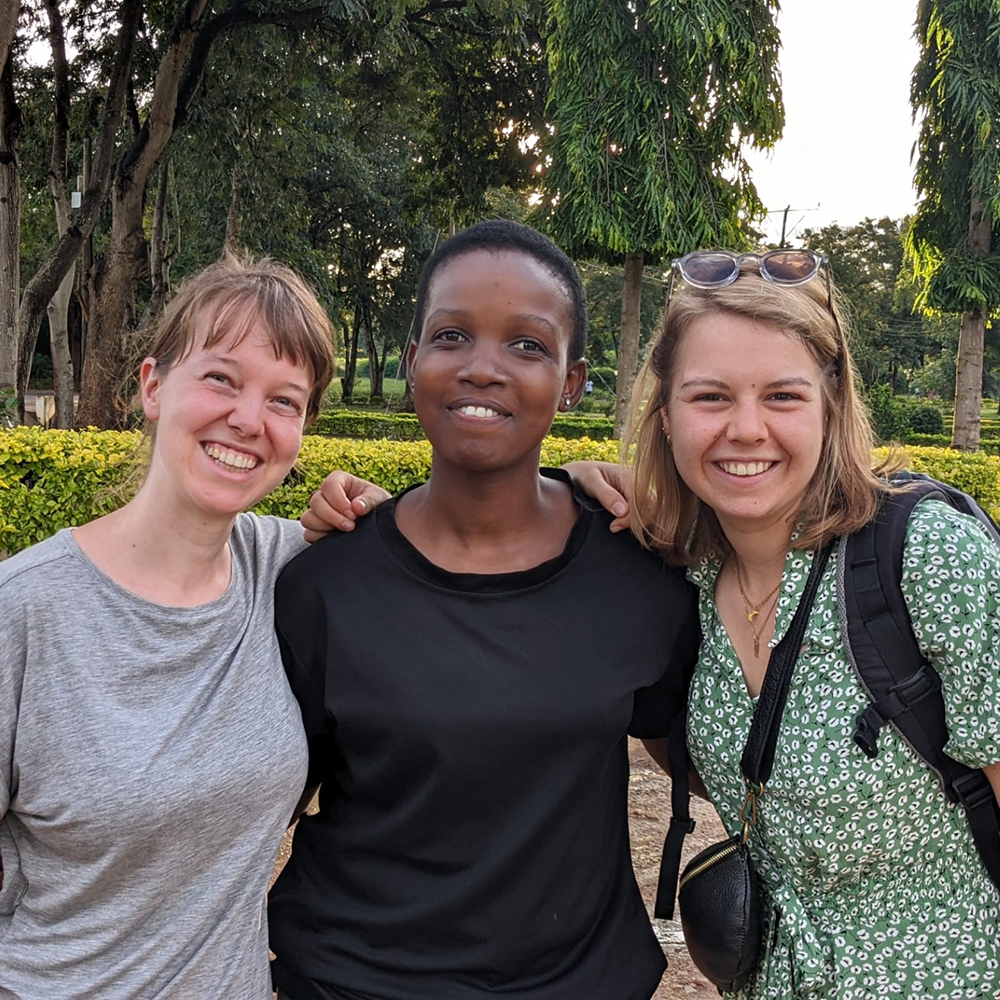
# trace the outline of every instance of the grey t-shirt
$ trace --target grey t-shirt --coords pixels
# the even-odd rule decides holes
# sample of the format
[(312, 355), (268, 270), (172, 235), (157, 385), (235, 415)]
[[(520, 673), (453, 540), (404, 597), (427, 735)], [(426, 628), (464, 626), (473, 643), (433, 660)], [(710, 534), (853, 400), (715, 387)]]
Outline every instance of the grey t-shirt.
[(151, 604), (118, 586), (86, 558), (67, 529), (0, 565), (0, 844), (5, 870), (0, 899), (0, 999), (5, 1000), (270, 1000), (265, 900), (277, 846), (306, 780), (307, 753), (300, 714), (286, 682), (273, 629), (273, 589), (277, 572), (304, 544), (297, 523), (243, 514), (231, 535), (232, 577), (226, 594), (208, 604), (184, 609)]

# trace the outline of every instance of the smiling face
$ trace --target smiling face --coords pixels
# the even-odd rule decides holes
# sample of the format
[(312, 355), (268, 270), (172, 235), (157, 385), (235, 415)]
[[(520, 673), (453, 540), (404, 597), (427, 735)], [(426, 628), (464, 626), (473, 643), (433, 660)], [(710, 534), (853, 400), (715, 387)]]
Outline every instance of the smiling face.
[(176, 364), (161, 372), (152, 356), (144, 361), (140, 373), (142, 405), (147, 418), (156, 427), (147, 485), (183, 510), (228, 519), (257, 502), (284, 479), (296, 459), (301, 442), (304, 419), (314, 381), (309, 367), (277, 356), (263, 328), (252, 322), (246, 335), (236, 344), (228, 337), (206, 348), (204, 330), (196, 327), (195, 346)]
[(679, 474), (694, 494), (715, 510), (723, 530), (731, 539), (734, 532), (772, 528), (780, 534), (790, 532), (820, 458), (825, 428), (822, 373), (807, 348), (794, 333), (754, 322), (747, 317), (718, 311), (693, 320), (681, 337), (667, 404), (662, 408), (663, 432), (671, 434), (673, 459)]
[(535, 258), (523, 252), (474, 250), (446, 260), (435, 272), (430, 285), (419, 342), (411, 348), (410, 357), (414, 404), (421, 423), (434, 448), (435, 469), (446, 463), (470, 471), (496, 471), (521, 465), (537, 468), (541, 440), (548, 431), (557, 409), (576, 402), (582, 391), (586, 368), (582, 361), (568, 361), (572, 334), (571, 298), (559, 280)]

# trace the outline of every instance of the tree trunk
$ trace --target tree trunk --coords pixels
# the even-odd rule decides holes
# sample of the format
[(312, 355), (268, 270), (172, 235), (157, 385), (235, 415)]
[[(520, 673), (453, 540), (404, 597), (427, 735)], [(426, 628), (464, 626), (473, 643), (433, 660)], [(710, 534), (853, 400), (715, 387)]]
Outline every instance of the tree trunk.
[(985, 326), (985, 315), (980, 309), (962, 313), (959, 347), (956, 368), (956, 388), (953, 429), (951, 447), (967, 451), (975, 451), (979, 449)]
[(167, 213), (167, 196), (169, 185), (169, 160), (164, 160), (160, 168), (150, 241), (150, 266), (151, 296), (142, 323), (143, 328), (150, 328), (156, 323), (165, 304), (169, 282), (170, 256), (167, 251), (166, 221)]
[[(53, 366), (56, 411), (55, 426), (64, 429), (73, 427), (74, 417), (74, 375), (69, 342), (68, 317), (75, 276), (74, 269), (69, 269), (47, 307), (50, 337), (50, 344)], [(53, 184), (57, 225), (60, 237), (71, 223), (71, 210), (66, 198), (65, 185)]]
[(627, 253), (625, 259), (625, 274), (622, 294), (621, 331), (617, 362), (616, 395), (617, 399), (614, 432), (615, 438), (620, 440), (623, 434), (633, 387), (637, 371), (640, 329), (641, 285), (645, 256), (641, 253)]
[(382, 400), (384, 394), (384, 359), (380, 360), (380, 354), (374, 333), (370, 305), (366, 309), (365, 321), (367, 352), (369, 363), (370, 394), (370, 401)]
[[(962, 317), (956, 371), (956, 387), (952, 447), (966, 451), (977, 451), (980, 446), (980, 430), (986, 313), (981, 308), (963, 312)], [(989, 253), (992, 233), (992, 217), (977, 186), (974, 185), (971, 198), (968, 235), (970, 247), (974, 253), (985, 256)]]
[(17, 395), (17, 378), (19, 355), (17, 324), (19, 289), (20, 194), (18, 148), (21, 120), (13, 89), (13, 61), (9, 53), (16, 16), (10, 21), (7, 0), (0, 15), (0, 30), (9, 30), (9, 38), (0, 37), (0, 47), (4, 56), (0, 78), (0, 428), (23, 420), (23, 401)]
[(345, 372), (341, 378), (342, 392), (342, 402), (346, 405), (352, 404), (356, 378), (356, 372), (362, 312), (362, 303), (356, 303), (350, 337), (345, 337)]
[(113, 217), (110, 243), (106, 255), (95, 263), (93, 285), (94, 293), (77, 419), (78, 427), (94, 426), (105, 429), (122, 428), (128, 424), (129, 401), (123, 391), (135, 359), (131, 355), (129, 314), (136, 282), (147, 263), (147, 248), (142, 226), (144, 184), (124, 183), (120, 180), (115, 185), (113, 197)]

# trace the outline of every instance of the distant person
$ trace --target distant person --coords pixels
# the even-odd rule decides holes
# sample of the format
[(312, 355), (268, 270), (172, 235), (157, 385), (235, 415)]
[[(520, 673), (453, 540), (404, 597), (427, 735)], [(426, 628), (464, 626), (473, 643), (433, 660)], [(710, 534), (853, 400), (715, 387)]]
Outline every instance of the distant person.
[(0, 564), (0, 846), (6, 868), (0, 893), (0, 996), (6, 1000), (271, 1000), (264, 901), (279, 842), (306, 782), (307, 750), (299, 710), (284, 676), (273, 627), (273, 586), (280, 567), (305, 544), (296, 522), (242, 513), (284, 480), (298, 454), (304, 425), (316, 416), (332, 371), (330, 325), (314, 295), (292, 271), (273, 262), (244, 263), (230, 257), (188, 280), (166, 309), (138, 377), (150, 441), (148, 472), (134, 499), (112, 514), (59, 533)]
[(299, 820), (290, 860), (272, 890), (269, 903), (275, 986), (287, 1000), (488, 1000), (648, 1000), (666, 965), (631, 871), (627, 812), (627, 734), (661, 739), (681, 703), (697, 640), (692, 591), (679, 573), (626, 537), (608, 533), (609, 517), (576, 497), (565, 473), (539, 469), (540, 447), (556, 413), (570, 410), (585, 389), (586, 300), (576, 267), (551, 242), (527, 227), (494, 220), (461, 232), (437, 248), (421, 275), (408, 368), (417, 416), (434, 448), (430, 480), (383, 505), (350, 533), (328, 538), (292, 561), (277, 582), (276, 620), (285, 668), (302, 708), (310, 752), (309, 785), (319, 785), (319, 812)]

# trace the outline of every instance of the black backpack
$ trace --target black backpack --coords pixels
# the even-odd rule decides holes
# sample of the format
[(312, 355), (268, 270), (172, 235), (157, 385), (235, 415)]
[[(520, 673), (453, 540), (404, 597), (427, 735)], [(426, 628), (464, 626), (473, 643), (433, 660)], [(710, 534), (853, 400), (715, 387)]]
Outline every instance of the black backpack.
[(953, 487), (918, 473), (899, 472), (892, 477), (893, 484), (911, 483), (906, 491), (886, 495), (875, 519), (856, 533), (840, 540), (838, 566), (841, 604), (841, 628), (858, 678), (872, 702), (858, 718), (853, 739), (869, 758), (877, 757), (879, 732), (889, 722), (912, 748), (938, 775), (948, 799), (963, 804), (980, 857), (993, 881), (1000, 890), (1000, 811), (992, 786), (981, 769), (971, 769), (947, 756), (943, 750), (948, 738), (939, 676), (919, 651), (900, 587), (904, 544), (908, 520), (917, 502), (933, 497), (978, 520), (994, 542), (1000, 547), (1000, 529), (972, 497)]
[[(841, 632), (856, 674), (872, 702), (858, 718), (853, 740), (869, 758), (877, 757), (879, 732), (887, 723), (894, 726), (914, 751), (938, 774), (948, 800), (963, 804), (979, 854), (994, 884), (1000, 889), (1000, 809), (992, 787), (982, 770), (969, 768), (947, 756), (943, 750), (948, 738), (940, 677), (920, 653), (901, 590), (902, 562), (908, 520), (916, 504), (931, 496), (978, 520), (996, 544), (1000, 547), (1000, 530), (989, 515), (968, 494), (920, 473), (898, 472), (890, 478), (895, 485), (910, 484), (907, 490), (885, 495), (876, 518), (859, 531), (841, 539), (838, 548), (838, 591), (841, 596)], [(686, 713), (681, 713), (671, 728), (672, 815), (662, 859), (654, 916), (671, 918), (684, 836), (695, 828), (689, 813), (687, 770), (690, 766), (686, 748)]]

